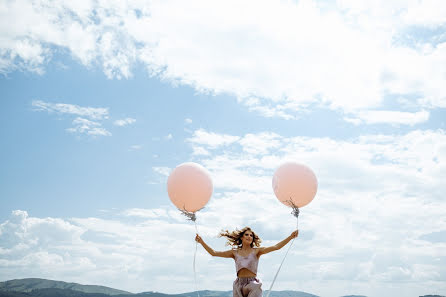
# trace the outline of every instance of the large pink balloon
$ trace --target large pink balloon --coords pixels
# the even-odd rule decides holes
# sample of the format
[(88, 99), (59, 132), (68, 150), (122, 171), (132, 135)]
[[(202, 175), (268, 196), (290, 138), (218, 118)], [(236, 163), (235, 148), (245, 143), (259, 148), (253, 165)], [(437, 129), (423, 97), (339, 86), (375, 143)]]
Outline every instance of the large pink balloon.
[(288, 162), (281, 165), (276, 171), (273, 177), (272, 185), (276, 196), (278, 200), (288, 206), (292, 206), (287, 201), (291, 200), (294, 204), (300, 208), (306, 205), (312, 201), (317, 191), (317, 186), (318, 186), (316, 177), (312, 170), (304, 165), (293, 162)]
[(213, 189), (212, 181), (209, 174), (205, 168), (196, 163), (188, 162), (190, 163), (184, 163), (176, 167), (171, 173), (167, 182), (167, 188), (170, 199), (177, 208), (191, 212), (195, 212), (204, 207), (211, 197)]

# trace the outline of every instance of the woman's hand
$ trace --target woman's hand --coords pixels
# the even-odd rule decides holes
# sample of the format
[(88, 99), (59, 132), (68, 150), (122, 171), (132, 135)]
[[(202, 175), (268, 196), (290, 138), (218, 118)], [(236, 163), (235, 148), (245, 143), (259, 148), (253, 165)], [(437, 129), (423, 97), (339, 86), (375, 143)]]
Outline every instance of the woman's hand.
[(291, 233), (290, 237), (293, 238), (299, 237), (298, 236), (298, 232), (300, 231), (296, 230), (295, 231)]
[(196, 233), (195, 241), (196, 241), (201, 244), (203, 243), (203, 241), (201, 237), (197, 234)]

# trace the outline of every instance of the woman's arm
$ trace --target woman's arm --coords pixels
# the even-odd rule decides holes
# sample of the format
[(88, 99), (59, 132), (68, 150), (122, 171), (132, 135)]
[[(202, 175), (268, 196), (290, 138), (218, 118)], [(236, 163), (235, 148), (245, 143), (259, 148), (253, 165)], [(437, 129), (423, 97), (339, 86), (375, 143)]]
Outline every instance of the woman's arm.
[(229, 258), (233, 258), (234, 256), (232, 250), (222, 251), (215, 251), (205, 243), (201, 237), (197, 234), (195, 240), (203, 246), (204, 248), (210, 255), (220, 257)]
[(259, 248), (258, 256), (260, 256), (267, 253), (281, 249), (284, 246), (292, 239), (297, 237), (298, 235), (298, 230), (295, 230), (295, 231), (291, 233), (292, 234), (280, 242), (273, 246)]

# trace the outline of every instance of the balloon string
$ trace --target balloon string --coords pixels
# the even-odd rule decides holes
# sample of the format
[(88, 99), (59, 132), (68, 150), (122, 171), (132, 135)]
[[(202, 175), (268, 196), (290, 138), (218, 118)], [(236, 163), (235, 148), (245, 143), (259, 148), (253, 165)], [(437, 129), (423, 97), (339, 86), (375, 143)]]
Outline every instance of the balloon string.
[[(278, 275), (286, 257), (293, 244), (296, 237), (291, 241), (291, 242), (281, 263), (276, 273), (268, 291), (265, 297), (269, 297), (270, 294), (276, 279)], [(296, 216), (295, 214), (296, 220), (296, 230), (298, 230), (298, 212)]]
[[(200, 295), (198, 289), (196, 274), (196, 257), (198, 245), (198, 242), (196, 241), (194, 257), (193, 261), (194, 279), (195, 285), (195, 289), (197, 293), (198, 297), (200, 297)], [(196, 233), (198, 234), (198, 232), (197, 225), (195, 220), (192, 221), (194, 221)]]

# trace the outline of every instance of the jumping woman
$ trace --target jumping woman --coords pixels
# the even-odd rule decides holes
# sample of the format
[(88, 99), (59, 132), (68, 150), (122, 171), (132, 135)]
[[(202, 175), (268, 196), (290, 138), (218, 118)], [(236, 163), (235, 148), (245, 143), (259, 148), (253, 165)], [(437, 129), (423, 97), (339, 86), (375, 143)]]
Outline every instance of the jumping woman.
[(243, 228), (243, 229), (230, 232), (226, 230), (226, 231), (220, 233), (220, 237), (227, 237), (227, 245), (233, 246), (231, 250), (223, 251), (215, 251), (205, 243), (201, 237), (197, 234), (195, 240), (202, 245), (207, 252), (212, 256), (228, 258), (233, 258), (235, 261), (237, 277), (233, 284), (233, 297), (262, 297), (261, 281), (256, 277), (259, 257), (270, 252), (278, 250), (285, 246), (290, 240), (298, 236), (298, 230), (291, 233), (291, 235), (275, 245), (268, 247), (260, 247), (261, 239), (248, 227)]

